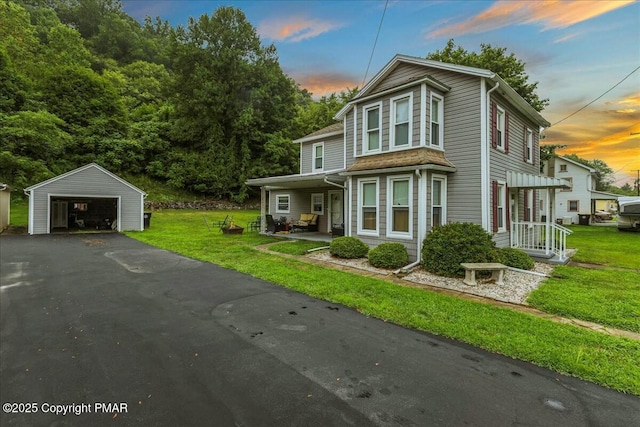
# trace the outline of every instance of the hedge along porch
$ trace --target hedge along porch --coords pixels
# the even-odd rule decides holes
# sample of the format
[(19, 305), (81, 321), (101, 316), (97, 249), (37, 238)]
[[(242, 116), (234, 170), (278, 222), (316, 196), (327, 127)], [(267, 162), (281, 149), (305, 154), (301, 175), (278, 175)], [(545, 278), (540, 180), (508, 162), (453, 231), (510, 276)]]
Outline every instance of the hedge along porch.
[(144, 200), (146, 193), (95, 163), (92, 163), (24, 189), (25, 194), (29, 197), (29, 217), (28, 230), (29, 234), (48, 234), (55, 230), (67, 230), (77, 228), (101, 229), (119, 231), (144, 229)]

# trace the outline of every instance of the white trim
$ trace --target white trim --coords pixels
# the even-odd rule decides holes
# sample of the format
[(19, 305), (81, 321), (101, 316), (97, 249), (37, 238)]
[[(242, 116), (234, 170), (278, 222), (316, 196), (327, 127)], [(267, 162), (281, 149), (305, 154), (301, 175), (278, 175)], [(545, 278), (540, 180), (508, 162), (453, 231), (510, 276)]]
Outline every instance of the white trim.
[(427, 199), (428, 195), (427, 186), (427, 171), (419, 171), (418, 186), (418, 210), (417, 214), (418, 220), (417, 256), (417, 260), (421, 261), (421, 254), (422, 244), (426, 236), (427, 224)]
[[(353, 129), (353, 155), (354, 159), (358, 154), (357, 152), (358, 140), (357, 134), (358, 126), (358, 108), (354, 108), (353, 111), (354, 116), (353, 121), (354, 122)], [(346, 169), (346, 164), (345, 167)]]
[(430, 200), (431, 210), (430, 214), (431, 220), (431, 227), (434, 228), (433, 213), (434, 204), (433, 197), (434, 193), (433, 188), (433, 184), (435, 180), (441, 182), (441, 186), (440, 190), (441, 198), (440, 204), (441, 210), (441, 215), (442, 223), (436, 225), (445, 225), (447, 222), (447, 198), (448, 188), (447, 175), (433, 174), (431, 175)]
[[(362, 138), (362, 154), (378, 153), (382, 152), (382, 148), (383, 142), (382, 138), (383, 118), (383, 105), (382, 101), (380, 101), (375, 103), (369, 104), (362, 107), (363, 115)], [(369, 134), (368, 129), (368, 110), (372, 110), (377, 108), (379, 112), (378, 117), (379, 122), (378, 127), (378, 136), (379, 138), (378, 143), (379, 147), (375, 150), (369, 150), (369, 143), (368, 138)]]
[[(506, 181), (500, 180), (496, 180), (497, 184), (497, 189), (498, 193), (495, 199), (497, 204), (496, 209), (498, 212), (500, 207), (500, 203), (502, 203), (502, 214), (498, 213), (501, 217), (502, 221), (502, 226), (500, 226), (498, 221), (498, 229), (496, 234), (501, 233), (507, 232), (507, 207), (510, 202), (509, 194), (508, 194)], [(502, 201), (500, 197), (499, 197), (502, 192)]]
[[(343, 120), (343, 169), (346, 169), (347, 161), (347, 137), (346, 124), (346, 120)], [(354, 155), (355, 157), (355, 152)]]
[(291, 141), (293, 143), (302, 143), (309, 142), (320, 139), (327, 139), (328, 137), (341, 135), (343, 133), (343, 129), (338, 131), (333, 131), (305, 137)]
[(348, 194), (347, 192), (348, 205), (346, 210), (344, 219), (345, 223), (345, 235), (352, 236), (352, 222), (351, 224), (352, 219), (353, 199), (352, 183), (353, 179), (350, 175), (347, 179), (347, 188)]
[[(275, 213), (290, 213), (291, 205), (291, 198), (290, 193), (283, 193), (279, 194), (275, 194)], [(287, 209), (285, 210), (280, 210), (279, 207), (278, 197), (287, 197), (288, 200), (287, 205)]]
[(30, 190), (28, 195), (29, 199), (28, 224), (28, 234), (33, 236), (34, 232), (34, 195), (32, 190)]
[[(399, 239), (412, 240), (413, 238), (413, 212), (414, 208), (413, 203), (413, 175), (396, 175), (387, 177), (386, 208), (387, 221), (386, 222), (386, 237)], [(392, 206), (393, 198), (393, 181), (408, 181), (408, 232), (397, 231), (393, 231), (393, 204)]]
[[(413, 145), (413, 91), (406, 93), (389, 98), (390, 103), (389, 114), (389, 150), (392, 151), (409, 148), (414, 148)], [(407, 144), (396, 145), (395, 137), (396, 117), (396, 106), (397, 102), (406, 100), (409, 101), (407, 123), (408, 127), (407, 132)]]
[(530, 164), (533, 164), (534, 153), (533, 151), (534, 147), (533, 136), (533, 130), (528, 127), (526, 127), (525, 134), (525, 139), (526, 139), (525, 143), (526, 145), (525, 149), (527, 150), (527, 157), (526, 162)]
[(423, 147), (426, 146), (426, 124), (427, 120), (426, 116), (427, 112), (427, 87), (425, 83), (422, 83), (420, 89), (420, 111), (419, 134), (419, 146)]
[[(429, 147), (433, 149), (444, 150), (444, 97), (441, 96), (431, 91), (429, 107)], [(434, 97), (438, 102), (438, 117), (439, 133), (438, 137), (439, 143), (438, 145), (433, 144), (433, 136), (431, 131), (432, 117), (431, 110), (433, 103)]]
[[(380, 177), (375, 177), (373, 178), (361, 178), (357, 180), (357, 195), (356, 197), (357, 203), (356, 207), (357, 211), (357, 234), (366, 236), (379, 237), (380, 225), (380, 204), (379, 200), (380, 190)], [(363, 184), (375, 183), (376, 187), (376, 200), (375, 204), (376, 210), (376, 229), (374, 230), (363, 229), (362, 226), (363, 222), (361, 204), (363, 196), (363, 190), (362, 192)]]
[[(324, 142), (317, 142), (319, 143), (314, 143), (312, 146), (312, 157), (311, 155), (312, 163), (312, 173), (317, 173), (322, 172), (324, 171), (325, 159), (325, 146)], [(319, 147), (318, 146), (322, 147), (322, 166), (319, 168), (316, 167), (316, 147)]]
[[(324, 215), (324, 210), (325, 204), (324, 193), (312, 193), (311, 196), (311, 200), (310, 213), (320, 215)], [(320, 196), (321, 198), (321, 208), (319, 211), (315, 211), (314, 208), (314, 197), (316, 196)]]

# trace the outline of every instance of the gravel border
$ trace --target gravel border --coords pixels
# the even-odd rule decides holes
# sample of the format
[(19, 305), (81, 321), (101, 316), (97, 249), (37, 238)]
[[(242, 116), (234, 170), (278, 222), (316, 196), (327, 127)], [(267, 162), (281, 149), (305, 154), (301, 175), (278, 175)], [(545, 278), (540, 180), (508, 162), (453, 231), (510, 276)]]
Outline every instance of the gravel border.
[[(425, 285), (453, 290), (514, 304), (527, 305), (526, 300), (529, 294), (538, 287), (545, 277), (538, 274), (532, 274), (521, 271), (506, 270), (504, 280), (504, 285), (500, 286), (491, 281), (484, 281), (478, 280), (478, 286), (471, 286), (464, 284), (462, 278), (451, 278), (439, 276), (428, 272), (419, 267), (413, 269), (401, 279), (420, 285)], [(351, 259), (343, 259), (334, 257), (326, 250), (309, 253), (307, 257), (327, 262), (350, 267), (383, 275), (392, 275), (393, 270), (376, 268), (369, 264), (367, 258)], [(545, 263), (535, 263), (534, 272), (547, 275), (553, 270), (553, 266)]]

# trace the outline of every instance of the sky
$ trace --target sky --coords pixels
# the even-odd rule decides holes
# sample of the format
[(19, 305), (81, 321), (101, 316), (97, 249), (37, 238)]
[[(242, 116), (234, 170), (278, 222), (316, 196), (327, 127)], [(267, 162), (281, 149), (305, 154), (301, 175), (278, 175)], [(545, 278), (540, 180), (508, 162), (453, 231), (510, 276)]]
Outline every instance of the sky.
[(264, 45), (275, 44), (282, 70), (316, 97), (356, 87), (362, 87), (397, 54), (423, 57), (444, 47), (450, 38), (468, 51), (479, 51), (482, 43), (505, 48), (525, 63), (530, 82), (538, 82), (538, 96), (549, 99), (550, 104), (541, 114), (553, 125), (545, 130), (543, 143), (568, 145), (559, 154), (575, 154), (582, 158), (603, 160), (615, 172), (614, 185), (632, 184), (640, 169), (640, 1), (608, 0), (510, 0), (484, 1), (480, 0), (424, 1), (413, 0), (305, 1), (275, 1), (123, 0), (124, 11), (141, 21), (147, 16), (160, 17), (175, 26), (187, 24), (189, 18), (212, 13), (220, 6), (231, 6), (241, 9), (257, 31)]

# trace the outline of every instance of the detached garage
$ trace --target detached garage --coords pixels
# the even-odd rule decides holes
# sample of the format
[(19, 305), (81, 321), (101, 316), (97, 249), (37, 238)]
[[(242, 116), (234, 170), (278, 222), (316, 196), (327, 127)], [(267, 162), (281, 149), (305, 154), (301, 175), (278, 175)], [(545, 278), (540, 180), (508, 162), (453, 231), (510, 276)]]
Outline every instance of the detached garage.
[(29, 234), (46, 234), (56, 231), (67, 231), (87, 229), (120, 231), (127, 230), (144, 230), (144, 200), (146, 193), (95, 163), (87, 165), (27, 188), (23, 191), (29, 198), (29, 213), (28, 230)]

